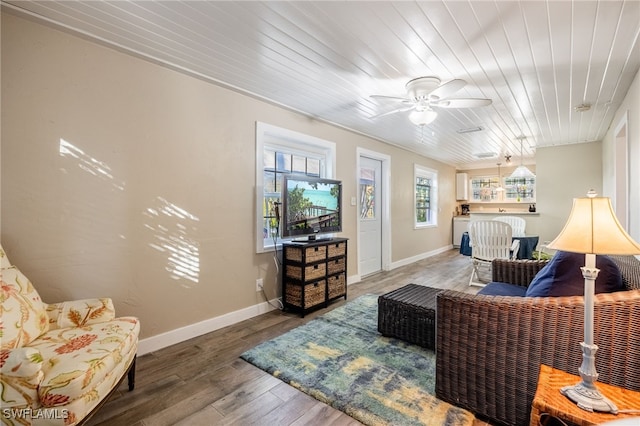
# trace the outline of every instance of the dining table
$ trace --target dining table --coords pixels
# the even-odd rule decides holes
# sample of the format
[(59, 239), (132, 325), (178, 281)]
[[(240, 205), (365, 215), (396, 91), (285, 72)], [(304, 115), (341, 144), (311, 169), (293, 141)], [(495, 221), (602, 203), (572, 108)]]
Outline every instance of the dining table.
[[(517, 259), (533, 259), (533, 254), (539, 242), (539, 236), (535, 235), (526, 235), (524, 236), (516, 236), (512, 237), (512, 240), (519, 240), (520, 244), (518, 252), (516, 256)], [(460, 247), (460, 253), (464, 255), (471, 256), (472, 250), (470, 243), (470, 238), (468, 232), (464, 232), (462, 236)]]

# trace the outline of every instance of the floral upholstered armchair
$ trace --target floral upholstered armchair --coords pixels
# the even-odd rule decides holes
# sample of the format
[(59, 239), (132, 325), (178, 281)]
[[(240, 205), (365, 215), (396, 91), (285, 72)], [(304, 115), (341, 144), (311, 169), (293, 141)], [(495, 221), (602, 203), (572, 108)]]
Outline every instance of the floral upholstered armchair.
[(75, 425), (88, 418), (127, 374), (129, 381), (129, 390), (133, 389), (134, 383), (135, 363), (140, 325), (136, 317), (116, 318), (112, 299), (90, 299), (52, 304), (43, 303), (31, 282), (15, 267), (10, 264), (1, 246), (0, 248), (1, 300), (0, 344), (0, 389), (1, 403), (0, 418), (5, 425)]

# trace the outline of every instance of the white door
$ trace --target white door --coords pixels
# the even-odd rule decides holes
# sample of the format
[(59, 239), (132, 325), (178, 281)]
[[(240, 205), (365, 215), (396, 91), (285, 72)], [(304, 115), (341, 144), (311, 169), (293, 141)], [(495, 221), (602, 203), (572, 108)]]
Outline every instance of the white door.
[(381, 187), (382, 161), (361, 156), (359, 174), (359, 196), (358, 207), (360, 224), (359, 247), (359, 274), (364, 276), (378, 272), (382, 270), (382, 221), (381, 208), (382, 204), (381, 193)]

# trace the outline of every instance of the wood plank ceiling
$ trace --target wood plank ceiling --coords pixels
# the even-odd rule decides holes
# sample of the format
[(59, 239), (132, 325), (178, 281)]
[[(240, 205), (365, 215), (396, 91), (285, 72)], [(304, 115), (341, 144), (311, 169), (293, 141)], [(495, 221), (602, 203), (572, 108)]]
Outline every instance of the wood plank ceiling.
[[(519, 160), (521, 139), (526, 163), (532, 161), (536, 147), (602, 140), (640, 67), (640, 1), (381, 1), (369, 2), (353, 1), (237, 2), (201, 1), (3, 1), (3, 8), (53, 23), (130, 52), (233, 89), (419, 153), (463, 169), (494, 165), (508, 154)], [(442, 82), (463, 78), (468, 84), (450, 96), (454, 98), (490, 98), (491, 106), (460, 109), (434, 108), (439, 117), (427, 126), (417, 126), (408, 121), (408, 111), (371, 118), (407, 104), (370, 97), (375, 94), (405, 97), (405, 82), (420, 76), (437, 76)], [(586, 112), (577, 111), (578, 105), (591, 105)], [(483, 130), (467, 133), (459, 131), (479, 127)]]

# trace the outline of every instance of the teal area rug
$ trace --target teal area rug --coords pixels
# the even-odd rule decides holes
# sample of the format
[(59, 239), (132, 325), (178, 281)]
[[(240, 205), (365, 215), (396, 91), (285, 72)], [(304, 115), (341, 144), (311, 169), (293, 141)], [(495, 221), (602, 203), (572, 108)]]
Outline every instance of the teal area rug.
[(471, 425), (475, 419), (472, 413), (434, 398), (435, 380), (435, 352), (399, 340), (381, 336), (377, 331), (377, 295), (364, 295), (272, 340), (263, 343), (243, 353), (240, 357), (315, 398), (345, 413), (367, 425)]

